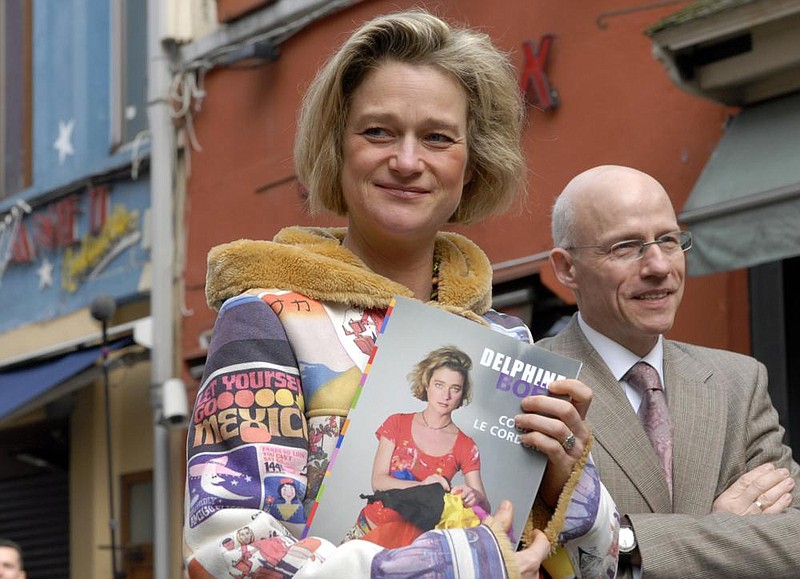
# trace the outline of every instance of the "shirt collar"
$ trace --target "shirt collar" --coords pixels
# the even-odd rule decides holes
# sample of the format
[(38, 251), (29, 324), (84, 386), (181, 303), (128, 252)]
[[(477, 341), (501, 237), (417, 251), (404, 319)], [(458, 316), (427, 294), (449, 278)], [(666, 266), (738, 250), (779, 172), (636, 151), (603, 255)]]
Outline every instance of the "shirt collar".
[(664, 387), (666, 383), (663, 374), (663, 336), (660, 335), (655, 346), (648, 354), (641, 358), (626, 348), (591, 327), (578, 312), (578, 324), (589, 342), (602, 358), (617, 381), (621, 381), (629, 369), (637, 362), (641, 360), (646, 362), (656, 369)]

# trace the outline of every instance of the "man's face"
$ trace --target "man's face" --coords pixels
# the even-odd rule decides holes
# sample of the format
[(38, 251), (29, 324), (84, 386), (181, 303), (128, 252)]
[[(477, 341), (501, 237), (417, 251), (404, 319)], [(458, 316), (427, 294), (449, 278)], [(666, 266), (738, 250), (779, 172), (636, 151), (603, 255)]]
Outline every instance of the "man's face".
[(25, 579), (26, 575), (24, 571), (22, 571), (20, 557), (16, 549), (5, 546), (0, 546), (0, 579)]
[[(571, 252), (574, 278), (574, 290), (582, 316), (590, 326), (642, 357), (653, 348), (659, 336), (671, 328), (683, 294), (685, 273), (685, 254), (681, 251), (665, 252), (658, 244), (647, 247), (642, 258), (634, 261), (621, 260), (591, 247)], [(577, 207), (577, 245), (601, 244), (605, 247), (623, 240), (652, 241), (679, 228), (669, 197), (658, 183), (645, 175), (624, 173), (618, 177), (603, 182), (603, 186), (582, 197)]]

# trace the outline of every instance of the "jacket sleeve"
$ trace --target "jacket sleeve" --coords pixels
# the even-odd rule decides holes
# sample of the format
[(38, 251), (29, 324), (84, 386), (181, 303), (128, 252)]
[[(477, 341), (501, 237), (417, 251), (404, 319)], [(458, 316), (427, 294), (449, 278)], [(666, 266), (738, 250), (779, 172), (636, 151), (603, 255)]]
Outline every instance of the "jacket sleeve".
[(220, 309), (209, 350), (205, 371), (194, 405), (188, 434), (184, 532), (184, 550), (189, 574), (193, 579), (216, 577), (381, 577), (417, 573), (422, 565), (432, 577), (516, 577), (513, 556), (507, 537), (485, 525), (474, 528), (427, 532), (406, 548), (386, 550), (366, 541), (355, 540), (336, 546), (340, 538), (303, 537), (306, 515), (301, 501), (292, 499), (306, 495), (309, 442), (301, 375), (296, 358), (277, 315), (259, 296), (245, 294), (228, 300)]
[[(792, 458), (792, 450), (783, 443), (783, 429), (768, 394), (766, 370), (762, 364), (749, 359), (758, 368), (739, 372), (739, 376), (751, 376), (750, 384), (738, 391), (734, 387), (729, 390), (728, 422), (735, 433), (729, 434), (728, 444), (731, 448), (723, 459), (723, 468), (731, 473), (723, 477), (717, 495), (744, 473), (766, 462), (773, 462), (777, 468), (787, 468), (795, 482), (792, 505), (782, 514), (740, 515), (722, 513), (699, 516), (675, 514), (629, 514), (642, 556), (644, 576), (658, 578), (686, 577), (709, 577), (743, 578), (764, 575), (774, 578), (798, 577), (800, 562), (800, 467)], [(743, 438), (740, 443), (734, 437)]]

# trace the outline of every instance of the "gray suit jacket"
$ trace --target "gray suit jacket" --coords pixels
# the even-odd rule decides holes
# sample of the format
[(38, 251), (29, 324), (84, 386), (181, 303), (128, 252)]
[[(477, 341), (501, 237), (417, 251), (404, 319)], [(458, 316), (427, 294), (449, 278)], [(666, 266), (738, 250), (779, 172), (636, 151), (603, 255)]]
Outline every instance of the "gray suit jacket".
[[(782, 444), (783, 430), (768, 394), (766, 368), (753, 357), (666, 340), (664, 347), (664, 374), (668, 404), (674, 424), (673, 473), (674, 499), (672, 503), (656, 455), (623, 389), (581, 331), (575, 316), (555, 338), (544, 339), (536, 344), (584, 362), (579, 378), (593, 390), (593, 399), (587, 417), (595, 438), (592, 454), (602, 481), (617, 504), (620, 513), (630, 516), (642, 555), (642, 570), (644, 579), (682, 577), (724, 579), (740, 577), (800, 578), (800, 466), (792, 460), (791, 449)], [(714, 499), (747, 471), (768, 461), (789, 469), (796, 483), (792, 506), (785, 514), (744, 516), (710, 513)], [(620, 577), (630, 576), (630, 569), (620, 569)]]

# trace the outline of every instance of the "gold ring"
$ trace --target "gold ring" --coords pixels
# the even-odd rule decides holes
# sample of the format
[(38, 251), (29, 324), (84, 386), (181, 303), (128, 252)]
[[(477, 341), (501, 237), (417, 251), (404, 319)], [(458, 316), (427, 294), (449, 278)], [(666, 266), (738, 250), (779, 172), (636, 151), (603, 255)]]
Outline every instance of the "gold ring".
[(760, 510), (758, 511), (762, 511), (764, 507), (762, 501), (758, 500), (756, 500), (754, 504)]
[(567, 437), (562, 443), (563, 448), (568, 452), (575, 446), (576, 442), (576, 438), (574, 434), (570, 432), (570, 433)]

